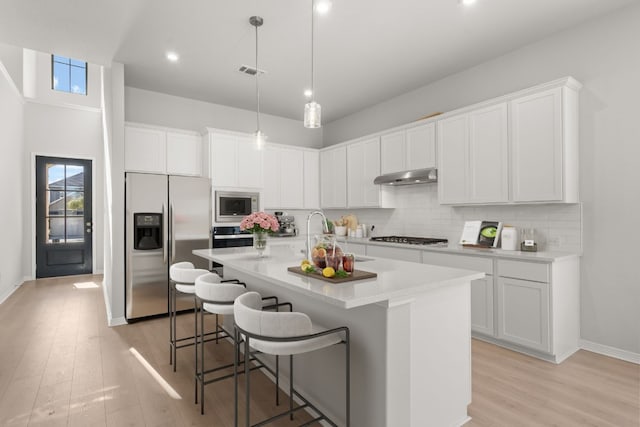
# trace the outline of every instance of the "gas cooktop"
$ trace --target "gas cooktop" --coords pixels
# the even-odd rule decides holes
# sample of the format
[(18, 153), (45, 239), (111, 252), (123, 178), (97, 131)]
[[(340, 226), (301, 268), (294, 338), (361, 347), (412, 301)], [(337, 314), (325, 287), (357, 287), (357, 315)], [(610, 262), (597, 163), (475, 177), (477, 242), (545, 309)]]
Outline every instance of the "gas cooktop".
[(381, 236), (379, 237), (371, 237), (370, 240), (374, 241), (407, 244), (418, 245), (427, 245), (444, 244), (448, 243), (448, 239), (432, 238), (415, 237), (401, 236)]

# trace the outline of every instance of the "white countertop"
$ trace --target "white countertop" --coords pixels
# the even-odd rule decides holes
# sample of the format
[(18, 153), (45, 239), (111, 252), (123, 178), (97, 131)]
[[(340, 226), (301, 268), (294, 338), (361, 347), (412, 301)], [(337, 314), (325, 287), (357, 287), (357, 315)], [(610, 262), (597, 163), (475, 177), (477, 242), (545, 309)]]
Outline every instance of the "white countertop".
[(444, 286), (466, 282), (484, 277), (484, 273), (452, 268), (409, 262), (367, 257), (368, 261), (356, 261), (356, 269), (377, 273), (377, 278), (340, 283), (332, 283), (309, 276), (303, 276), (289, 272), (286, 268), (299, 265), (304, 256), (300, 251), (300, 240), (296, 239), (290, 243), (270, 241), (265, 258), (259, 258), (253, 247), (193, 250), (194, 254), (221, 264), (267, 282), (292, 290), (345, 309), (397, 299), (408, 298)]
[(415, 245), (372, 241), (368, 238), (342, 237), (337, 237), (338, 242), (342, 242), (360, 244), (391, 247), (453, 254), (479, 256), (510, 259), (516, 259), (524, 261), (553, 262), (560, 261), (581, 256), (581, 254), (573, 252), (549, 251), (528, 252), (518, 251), (512, 251), (499, 249), (467, 248), (451, 242), (447, 245), (442, 246), (436, 245)]

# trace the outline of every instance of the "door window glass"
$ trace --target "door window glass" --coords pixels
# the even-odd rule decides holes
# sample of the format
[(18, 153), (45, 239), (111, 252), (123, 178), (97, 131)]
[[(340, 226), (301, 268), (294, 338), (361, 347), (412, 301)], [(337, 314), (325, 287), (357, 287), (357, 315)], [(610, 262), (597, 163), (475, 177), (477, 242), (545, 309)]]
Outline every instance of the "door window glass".
[(70, 242), (84, 242), (84, 166), (48, 163), (46, 168), (47, 174), (47, 184), (45, 217), (47, 226), (46, 237), (46, 243), (52, 244)]

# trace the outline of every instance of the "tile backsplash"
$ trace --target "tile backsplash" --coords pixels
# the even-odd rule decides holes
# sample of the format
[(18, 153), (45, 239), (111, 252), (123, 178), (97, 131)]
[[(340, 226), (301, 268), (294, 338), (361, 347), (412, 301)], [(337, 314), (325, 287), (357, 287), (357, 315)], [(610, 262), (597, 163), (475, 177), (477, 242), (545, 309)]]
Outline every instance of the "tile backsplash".
[[(372, 235), (399, 235), (446, 238), (451, 242), (459, 242), (464, 222), (472, 220), (492, 220), (516, 227), (520, 230), (524, 228), (535, 228), (539, 250), (582, 252), (582, 204), (509, 205), (491, 206), (463, 206), (459, 207), (443, 206), (438, 203), (437, 192), (437, 185), (427, 184), (399, 187), (395, 188), (396, 209), (372, 209), (324, 210), (329, 219), (336, 219), (345, 214), (352, 213), (358, 217), (359, 222), (376, 226)], [(301, 233), (305, 233), (307, 211), (290, 211), (294, 215)], [(320, 231), (320, 221), (314, 217), (313, 233)]]

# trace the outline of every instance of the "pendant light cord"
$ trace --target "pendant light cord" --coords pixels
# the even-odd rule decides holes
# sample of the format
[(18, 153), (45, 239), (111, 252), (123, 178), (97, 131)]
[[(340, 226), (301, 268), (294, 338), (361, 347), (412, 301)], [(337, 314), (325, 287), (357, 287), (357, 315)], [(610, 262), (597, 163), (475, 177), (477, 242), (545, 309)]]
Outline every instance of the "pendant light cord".
[(311, 92), (312, 90), (311, 98), (311, 102), (315, 102), (314, 74), (314, 0), (311, 0)]
[(255, 55), (256, 73), (256, 89), (257, 111), (257, 131), (260, 131), (260, 99), (259, 84), (258, 80), (259, 76), (258, 59), (258, 24), (255, 27), (255, 33), (256, 51)]

